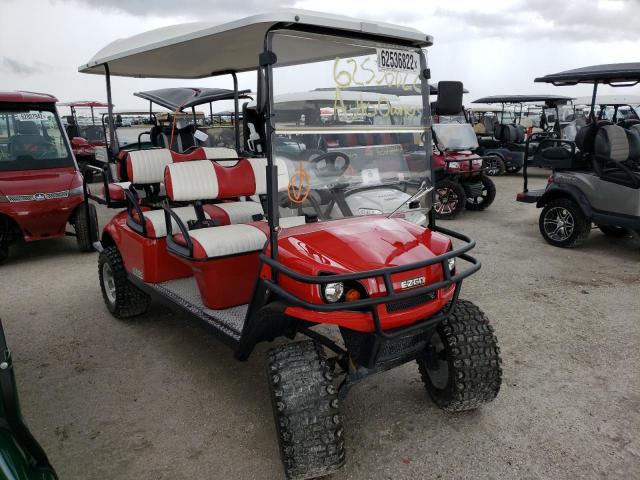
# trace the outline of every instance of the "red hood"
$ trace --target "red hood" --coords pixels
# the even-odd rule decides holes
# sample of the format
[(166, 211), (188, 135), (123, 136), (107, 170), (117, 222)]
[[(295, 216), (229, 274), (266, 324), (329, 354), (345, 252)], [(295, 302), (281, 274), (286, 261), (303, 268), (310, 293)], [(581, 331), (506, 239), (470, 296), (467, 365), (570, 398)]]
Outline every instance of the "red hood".
[(279, 257), (280, 261), (298, 272), (314, 275), (320, 272), (351, 273), (419, 262), (443, 253), (449, 249), (450, 242), (447, 238), (422, 227), (397, 218), (389, 219), (383, 216), (368, 216), (307, 224), (303, 226), (287, 229), (279, 238)]
[(72, 167), (65, 167), (65, 168), (19, 171), (0, 171), (0, 193), (6, 195), (23, 195), (39, 193), (44, 193), (64, 191), (81, 184), (81, 179), (77, 171)]

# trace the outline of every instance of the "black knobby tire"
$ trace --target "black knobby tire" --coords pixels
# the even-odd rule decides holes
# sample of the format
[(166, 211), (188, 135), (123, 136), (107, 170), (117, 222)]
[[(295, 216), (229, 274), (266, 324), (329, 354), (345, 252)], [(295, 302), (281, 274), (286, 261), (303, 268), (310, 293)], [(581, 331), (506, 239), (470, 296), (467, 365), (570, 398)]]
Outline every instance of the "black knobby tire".
[(431, 359), (421, 356), (417, 361), (419, 370), (427, 392), (437, 406), (448, 412), (457, 412), (475, 409), (495, 399), (501, 387), (502, 375), (500, 352), (493, 329), (484, 313), (470, 301), (458, 300), (449, 317), (441, 322), (431, 340)]
[[(79, 248), (83, 252), (90, 252), (94, 250), (92, 243), (98, 239), (98, 224), (96, 208), (94, 204), (88, 203), (84, 203), (77, 207), (74, 226), (76, 234), (76, 238)], [(89, 218), (87, 218), (86, 209), (88, 205), (89, 211)]]
[(591, 228), (591, 222), (585, 216), (576, 202), (568, 198), (558, 198), (547, 203), (544, 207), (539, 218), (539, 229), (544, 239), (551, 245), (563, 248), (573, 248), (579, 246), (589, 235)]
[(112, 246), (104, 249), (99, 256), (99, 275), (100, 285), (105, 303), (111, 314), (120, 319), (128, 318), (140, 315), (146, 312), (150, 303), (150, 297), (139, 289), (129, 281), (121, 255), (116, 247)]
[(504, 174), (506, 170), (505, 164), (503, 159), (496, 155), (490, 155), (486, 161), (486, 169), (484, 170), (487, 175), (494, 176), (500, 176)]
[(623, 227), (607, 225), (599, 225), (598, 227), (604, 234), (608, 236), (621, 238), (622, 237), (629, 236), (629, 230)]
[(303, 341), (282, 345), (271, 349), (268, 354), (268, 372), (274, 416), (285, 473), (288, 479), (308, 479), (326, 475), (335, 471), (344, 464), (345, 458), (342, 418), (336, 389), (332, 382), (332, 374), (321, 345), (313, 341)]
[(466, 204), (466, 208), (473, 211), (478, 211), (486, 209), (492, 204), (495, 199), (496, 193), (496, 186), (492, 179), (482, 174), (481, 179), (483, 187), (482, 195), (480, 196), (471, 198), (467, 197)]
[(437, 182), (435, 190), (435, 198), (434, 211), (438, 219), (453, 219), (464, 209), (466, 196), (464, 189), (459, 183), (449, 179), (445, 179)]
[(520, 166), (506, 166), (506, 172), (511, 174), (515, 174), (519, 173), (522, 169), (524, 167)]

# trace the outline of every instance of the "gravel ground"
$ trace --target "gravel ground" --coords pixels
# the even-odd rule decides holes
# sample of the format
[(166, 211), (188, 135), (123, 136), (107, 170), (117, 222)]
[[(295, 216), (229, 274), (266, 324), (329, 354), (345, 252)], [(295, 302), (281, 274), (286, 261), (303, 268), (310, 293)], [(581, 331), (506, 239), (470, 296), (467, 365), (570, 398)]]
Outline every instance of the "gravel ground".
[[(454, 415), (441, 412), (427, 398), (414, 363), (369, 379), (353, 389), (344, 406), (348, 464), (331, 479), (640, 478), (640, 240), (610, 239), (596, 230), (579, 250), (553, 249), (542, 240), (537, 227), (538, 211), (532, 206), (514, 202), (514, 195), (521, 187), (521, 177), (497, 178), (498, 194), (495, 204), (486, 212), (467, 212), (447, 225), (474, 237), (478, 244), (475, 253), (483, 263), (483, 269), (465, 283), (462, 296), (477, 303), (492, 319), (502, 350), (505, 371), (502, 391), (494, 402), (475, 412)], [(73, 237), (17, 247), (10, 262), (0, 268), (0, 313), (13, 354), (23, 412), (62, 479), (266, 479), (283, 477), (264, 370), (264, 356), (269, 345), (260, 345), (248, 363), (237, 363), (227, 348), (186, 317), (156, 303), (143, 318), (119, 322), (106, 312), (97, 280), (97, 254), (78, 254)], [(100, 208), (102, 224), (113, 213)], [(533, 183), (543, 185), (545, 176), (541, 171)]]

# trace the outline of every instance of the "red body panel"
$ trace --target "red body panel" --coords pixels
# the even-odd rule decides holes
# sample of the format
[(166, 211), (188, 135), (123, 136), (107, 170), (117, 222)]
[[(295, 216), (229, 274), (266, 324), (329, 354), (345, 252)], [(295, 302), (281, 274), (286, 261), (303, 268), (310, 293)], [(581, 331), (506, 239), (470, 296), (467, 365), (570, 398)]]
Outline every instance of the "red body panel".
[(192, 270), (197, 282), (203, 303), (210, 309), (224, 309), (249, 303), (257, 278), (259, 266), (259, 252), (251, 253), (211, 259), (206, 261), (188, 260), (183, 260)]
[[(346, 218), (329, 222), (312, 223), (283, 230), (279, 237), (279, 261), (288, 268), (305, 275), (354, 273), (419, 262), (445, 253), (451, 249), (451, 242), (447, 237), (400, 219), (376, 216)], [(126, 269), (147, 282), (154, 282), (189, 276), (193, 270), (204, 302), (209, 308), (219, 309), (249, 303), (258, 271), (258, 252), (201, 261), (181, 259), (167, 254), (165, 239), (158, 240), (146, 239), (126, 226), (126, 212), (120, 212), (105, 228), (105, 232), (112, 236), (121, 251)], [(384, 305), (378, 306), (382, 327), (388, 329), (413, 324), (441, 310), (452, 297), (455, 286), (438, 292), (435, 299), (426, 303), (389, 314)], [(291, 306), (285, 310), (288, 315), (313, 322), (341, 325), (354, 330), (369, 332), (375, 330), (369, 313), (348, 312), (348, 303), (344, 311), (324, 313)], [(395, 292), (406, 291), (401, 288), (401, 281), (423, 276), (427, 285), (443, 280), (442, 266), (437, 264), (393, 275), (392, 280)], [(307, 302), (324, 304), (319, 286), (300, 283), (281, 273), (279, 280), (282, 287)], [(364, 279), (361, 284), (371, 298), (386, 294), (383, 277)], [(270, 269), (264, 266), (261, 274), (264, 279), (270, 275)]]
[[(456, 151), (440, 153), (433, 151), (432, 160), (434, 169), (446, 171), (446, 173), (459, 173), (465, 177), (480, 175), (482, 171), (482, 164), (473, 165), (472, 161), (481, 159), (482, 158), (470, 151)], [(454, 168), (449, 164), (447, 169), (447, 164), (452, 161), (459, 162), (459, 168)]]
[[(285, 230), (279, 238), (279, 261), (292, 270), (309, 275), (317, 275), (321, 273), (354, 273), (419, 262), (447, 252), (451, 247), (450, 239), (400, 219), (388, 219), (383, 216), (369, 216), (337, 220), (325, 223), (314, 223)], [(423, 305), (389, 314), (384, 306), (379, 307), (381, 325), (386, 329), (412, 324), (442, 309), (453, 295), (452, 287), (445, 292), (441, 291), (436, 299)], [(330, 323), (361, 331), (373, 331), (374, 327), (369, 314), (354, 312), (320, 313), (290, 306), (286, 311), (291, 316), (318, 323)], [(427, 285), (443, 279), (442, 267), (438, 264), (428, 267), (409, 271), (391, 276), (395, 292), (402, 291), (400, 284), (403, 280), (424, 276)], [(320, 288), (293, 280), (280, 274), (280, 283), (283, 288), (308, 302), (322, 304)], [(386, 292), (382, 276), (360, 281), (370, 297), (380, 297)], [(265, 267), (261, 273), (265, 277), (270, 275), (270, 269)]]
[[(12, 202), (0, 202), (0, 214), (6, 215), (15, 221), (22, 231), (26, 241), (30, 241), (64, 235), (67, 223), (74, 210), (84, 201), (82, 195), (75, 195), (67, 198)], [(72, 167), (36, 170), (0, 172), (0, 195), (32, 195), (40, 193), (47, 193), (67, 191), (82, 185), (82, 176)]]
[(23, 91), (16, 91), (6, 92), (0, 91), (0, 103), (7, 103), (11, 102), (16, 103), (53, 103), (57, 102), (57, 98), (48, 94)]
[(123, 258), (126, 270), (146, 282), (151, 283), (157, 283), (170, 280), (192, 276), (191, 268), (167, 252), (166, 238), (156, 239), (146, 238), (126, 226), (127, 212), (122, 210), (105, 226), (103, 234), (108, 234), (115, 242)]

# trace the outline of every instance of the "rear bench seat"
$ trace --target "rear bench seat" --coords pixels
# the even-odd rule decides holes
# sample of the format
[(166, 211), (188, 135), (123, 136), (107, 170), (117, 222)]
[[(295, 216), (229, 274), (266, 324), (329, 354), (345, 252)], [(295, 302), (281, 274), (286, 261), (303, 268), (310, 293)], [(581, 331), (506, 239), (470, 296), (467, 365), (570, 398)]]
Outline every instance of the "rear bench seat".
[[(167, 249), (192, 268), (199, 288), (203, 303), (210, 309), (222, 309), (249, 303), (259, 267), (259, 254), (267, 240), (268, 224), (264, 221), (255, 221), (243, 224), (209, 226), (204, 222), (189, 227), (183, 222), (178, 228), (176, 218), (172, 216), (171, 231), (167, 241)], [(240, 159), (233, 167), (224, 167), (212, 161), (205, 161), (171, 164), (165, 169), (165, 182), (168, 198), (175, 202), (195, 202), (245, 196), (266, 191), (265, 159)], [(225, 203), (213, 205), (203, 205), (202, 209), (212, 218), (218, 218), (215, 209), (224, 209)], [(297, 217), (282, 223), (285, 227), (303, 224), (305, 217)], [(175, 209), (166, 207), (167, 211), (176, 213)], [(286, 176), (286, 170), (280, 173)]]

